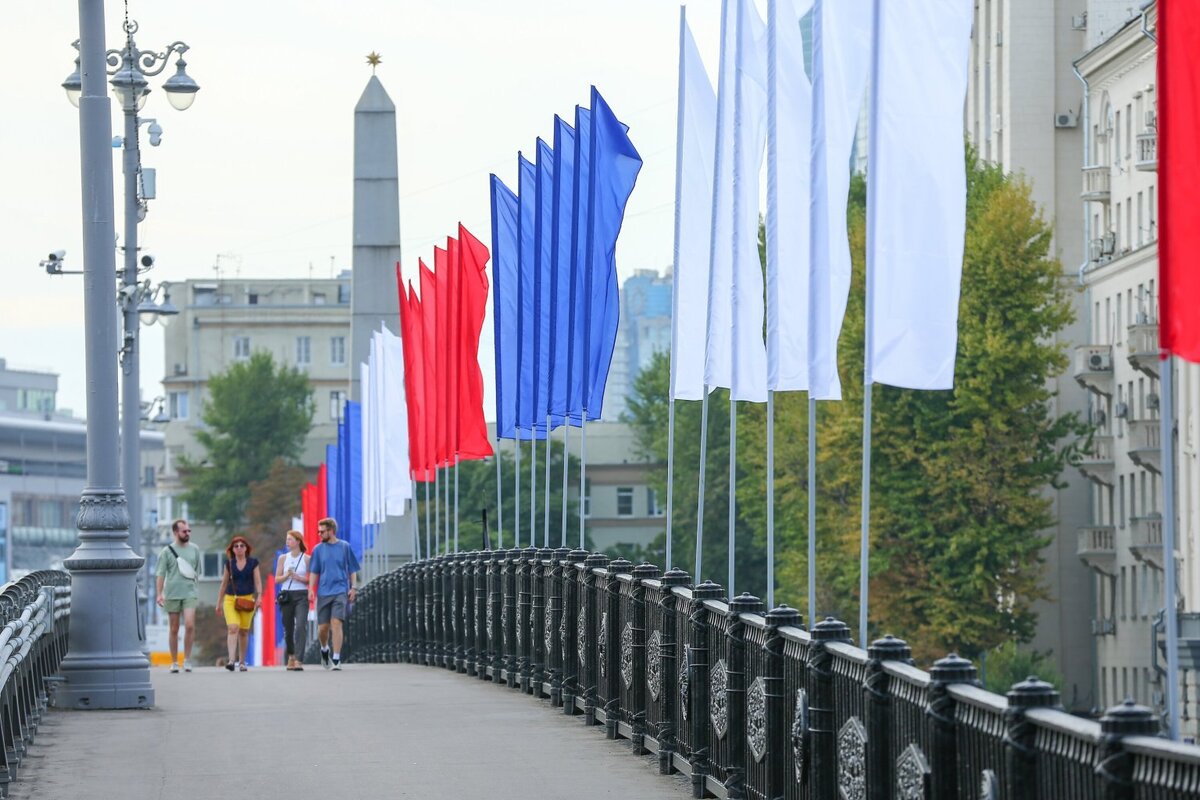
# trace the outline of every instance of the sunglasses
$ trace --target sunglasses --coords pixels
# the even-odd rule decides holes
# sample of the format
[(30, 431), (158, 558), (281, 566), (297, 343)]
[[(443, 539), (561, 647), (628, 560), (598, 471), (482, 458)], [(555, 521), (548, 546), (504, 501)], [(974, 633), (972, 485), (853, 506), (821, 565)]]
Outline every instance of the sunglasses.
[(246, 546), (245, 544), (241, 543), (236, 543), (231, 547), (236, 548), (245, 548)]

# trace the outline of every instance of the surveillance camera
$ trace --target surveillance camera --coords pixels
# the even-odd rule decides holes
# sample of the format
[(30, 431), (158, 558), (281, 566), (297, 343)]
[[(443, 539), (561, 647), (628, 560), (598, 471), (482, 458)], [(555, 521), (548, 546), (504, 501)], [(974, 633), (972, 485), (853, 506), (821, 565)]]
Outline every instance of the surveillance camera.
[(162, 128), (156, 121), (152, 121), (147, 130), (148, 132), (150, 145), (155, 147), (160, 146), (162, 134)]
[(155, 261), (155, 257), (149, 254), (141, 255), (140, 263), (143, 268), (150, 268), (154, 265)]
[(55, 262), (62, 261), (65, 257), (65, 250), (57, 250), (52, 252), (48, 256), (48, 261)]

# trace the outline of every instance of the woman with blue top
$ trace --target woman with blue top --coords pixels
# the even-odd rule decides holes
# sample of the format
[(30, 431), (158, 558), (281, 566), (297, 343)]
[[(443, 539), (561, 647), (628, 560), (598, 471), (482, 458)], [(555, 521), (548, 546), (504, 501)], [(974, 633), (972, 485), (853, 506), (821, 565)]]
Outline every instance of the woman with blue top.
[[(225, 668), (230, 671), (238, 669), (243, 672), (247, 670), (246, 662), (248, 639), (254, 616), (261, 605), (262, 583), (258, 560), (251, 557), (251, 545), (241, 535), (233, 537), (226, 549), (227, 559), (224, 566), (222, 580), (218, 593), (216, 613), (226, 619), (228, 658)], [(239, 651), (242, 658), (238, 662)]]

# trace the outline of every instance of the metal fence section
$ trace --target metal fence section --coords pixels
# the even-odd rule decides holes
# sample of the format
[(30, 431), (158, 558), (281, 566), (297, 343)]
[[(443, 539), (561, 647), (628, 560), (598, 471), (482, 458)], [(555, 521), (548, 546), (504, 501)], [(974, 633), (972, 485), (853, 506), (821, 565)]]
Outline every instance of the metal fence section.
[(0, 729), (0, 797), (7, 797), (12, 783), (43, 718), (52, 701), (52, 687), (57, 684), (57, 670), (67, 650), (71, 601), (70, 575), (61, 571), (37, 571), (0, 588)]
[[(401, 567), (362, 586), (349, 620), (347, 661), (397, 661), (438, 666), (544, 698), (590, 725), (603, 724), (606, 737), (628, 739), (634, 754), (657, 753), (660, 772), (688, 774), (695, 795), (761, 800), (1092, 800), (1196, 800), (1200, 795), (1200, 748), (1156, 738), (1160, 724), (1150, 710), (1127, 701), (1094, 722), (1064, 713), (1055, 688), (1033, 677), (1015, 684), (1004, 697), (981, 689), (972, 663), (952, 653), (925, 671), (914, 666), (907, 643), (890, 635), (877, 640), (865, 651), (853, 646), (847, 625), (829, 617), (807, 631), (797, 610), (781, 607), (767, 611), (750, 594), (727, 600), (720, 585), (707, 582), (691, 588), (689, 575), (577, 550), (526, 549), (450, 554)], [(37, 648), (28, 637), (46, 621), (52, 591), (10, 588), (0, 595), (0, 657), (7, 657), (0, 723), (9, 773), (44, 693), (44, 683), (66, 646), (65, 623)], [(14, 659), (43, 669), (14, 680)]]

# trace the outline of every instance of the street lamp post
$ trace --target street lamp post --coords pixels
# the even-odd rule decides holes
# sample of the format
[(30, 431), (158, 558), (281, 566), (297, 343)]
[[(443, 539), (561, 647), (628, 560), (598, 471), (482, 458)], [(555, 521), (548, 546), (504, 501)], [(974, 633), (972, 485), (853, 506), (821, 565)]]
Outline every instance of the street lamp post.
[[(55, 692), (57, 705), (83, 709), (151, 707), (155, 702), (148, 661), (142, 650), (144, 630), (136, 599), (136, 574), (144, 562), (129, 546), (130, 510), (120, 481), (117, 434), (117, 401), (112, 346), (117, 339), (113, 194), (110, 102), (104, 86), (106, 60), (116, 66), (104, 45), (104, 0), (78, 0), (80, 33), (78, 69), (63, 85), (80, 110), (82, 209), (84, 264), (84, 307), (87, 392), (87, 484), (82, 494), (78, 519), (80, 545), (64, 563), (72, 576), (72, 616), (68, 652), (60, 667), (66, 682)], [(196, 89), (179, 63), (180, 93), (192, 96)], [(140, 53), (134, 53), (127, 76), (136, 83)], [(127, 264), (132, 251), (136, 284), (136, 250), (127, 239)], [(132, 31), (127, 29), (126, 55), (132, 48)], [(137, 95), (127, 92), (136, 112)], [(139, 414), (135, 405), (132, 415), (136, 424)], [(133, 323), (137, 325), (135, 302)]]
[[(139, 257), (137, 225), (146, 214), (145, 198), (139, 188), (143, 176), (139, 135), (141, 125), (149, 124), (150, 144), (158, 146), (161, 130), (156, 120), (140, 118), (138, 114), (150, 90), (147, 79), (161, 74), (168, 65), (172, 54), (176, 56), (176, 73), (164, 82), (163, 88), (172, 106), (181, 112), (191, 106), (199, 87), (187, 74), (183, 55), (190, 47), (177, 40), (159, 52), (139, 50), (134, 39), (139, 24), (127, 19), (123, 26), (126, 41), (120, 50), (107, 50), (106, 59), (114, 93), (120, 102), (124, 118), (123, 154), (124, 198), (124, 266), (119, 298), (124, 321), (124, 331), (120, 353), (122, 380), (121, 414), (122, 472), (134, 545), (148, 558), (148, 546), (144, 533), (144, 516), (141, 502), (140, 421), (140, 352), (139, 315), (147, 310), (141, 307), (142, 294), (138, 281), (139, 265), (148, 270), (154, 263), (150, 256)], [(62, 83), (72, 103), (77, 101), (78, 69)], [(147, 574), (144, 588), (147, 598), (145, 620), (149, 618), (150, 581)]]

